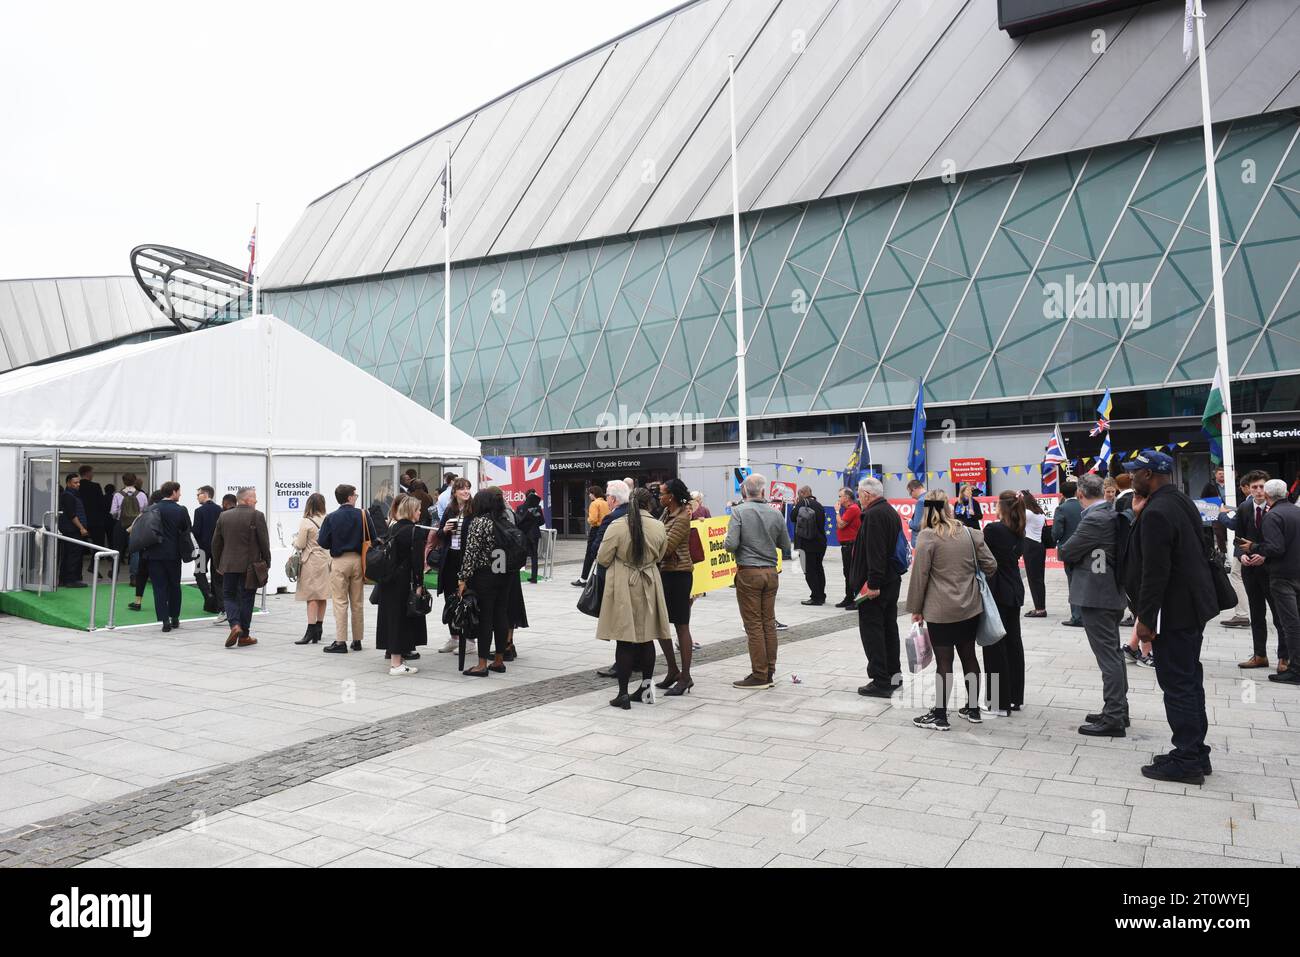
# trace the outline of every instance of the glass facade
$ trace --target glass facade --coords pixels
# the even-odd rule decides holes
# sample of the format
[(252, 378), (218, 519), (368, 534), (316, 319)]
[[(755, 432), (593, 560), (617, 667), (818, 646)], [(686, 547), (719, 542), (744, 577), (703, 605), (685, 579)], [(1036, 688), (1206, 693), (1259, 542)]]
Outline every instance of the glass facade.
[[(1042, 159), (1014, 168), (973, 173), (745, 215), (741, 227), (748, 414), (757, 418), (909, 407), (921, 378), (930, 404), (958, 404), (1173, 386), (1212, 379), (1216, 360), (1202, 138), (1197, 130)], [(732, 220), (722, 220), (454, 266), (452, 280), (452, 420), (482, 438), (597, 429), (601, 413), (640, 412), (724, 420), (738, 415)], [(1234, 376), (1300, 371), (1300, 124), (1281, 115), (1234, 122), (1216, 130), (1228, 338)], [(332, 285), (266, 292), (266, 308), (435, 412), (442, 413), (444, 277), (441, 269)]]

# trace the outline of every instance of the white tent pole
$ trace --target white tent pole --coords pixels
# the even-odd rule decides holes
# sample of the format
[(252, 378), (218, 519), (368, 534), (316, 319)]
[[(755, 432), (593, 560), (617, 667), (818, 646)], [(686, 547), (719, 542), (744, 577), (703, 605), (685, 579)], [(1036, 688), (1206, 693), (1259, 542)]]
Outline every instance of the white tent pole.
[(450, 378), (451, 374), (451, 250), (452, 184), (450, 167), (451, 161), (451, 141), (448, 137), (446, 141), (445, 189), (446, 193), (446, 224), (444, 228), (445, 242), (444, 316), (444, 417), (450, 423), (452, 419)]
[(1222, 260), (1216, 170), (1204, 33), (1205, 14), (1200, 0), (1196, 0), (1196, 32), (1206, 166), (1206, 189), (1209, 218), (1217, 358), (1224, 411), (1221, 420), (1224, 478), (1224, 503), (1230, 508), (1235, 508), (1237, 501), (1231, 396), (1230, 360), (1227, 343)]
[(741, 468), (749, 468), (747, 428), (747, 391), (745, 353), (744, 314), (743, 307), (740, 226), (735, 98), (734, 55), (730, 55), (728, 59), (729, 69), (729, 84), (733, 225), (735, 280), (737, 387), (738, 391), (739, 463)]
[(252, 314), (256, 316), (259, 312), (259, 284), (257, 272), (257, 235), (260, 219), (260, 203), (256, 203), (255, 212), (255, 221), (251, 268), (252, 274)]

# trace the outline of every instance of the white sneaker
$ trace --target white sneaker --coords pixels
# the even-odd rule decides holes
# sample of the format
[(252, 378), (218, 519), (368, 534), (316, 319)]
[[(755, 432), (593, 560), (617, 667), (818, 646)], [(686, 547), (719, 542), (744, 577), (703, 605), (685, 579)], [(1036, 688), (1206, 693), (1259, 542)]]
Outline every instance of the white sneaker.
[(397, 677), (413, 675), (418, 673), (418, 668), (412, 667), (407, 665), (403, 665), (395, 668), (390, 668), (389, 672), (390, 676)]
[(981, 714), (985, 717), (995, 717), (1004, 718), (1009, 716), (1009, 712), (1005, 710), (998, 710), (982, 709)]
[(459, 639), (455, 638), (449, 638), (447, 642), (438, 651), (438, 653), (443, 654), (456, 653), (459, 649)]

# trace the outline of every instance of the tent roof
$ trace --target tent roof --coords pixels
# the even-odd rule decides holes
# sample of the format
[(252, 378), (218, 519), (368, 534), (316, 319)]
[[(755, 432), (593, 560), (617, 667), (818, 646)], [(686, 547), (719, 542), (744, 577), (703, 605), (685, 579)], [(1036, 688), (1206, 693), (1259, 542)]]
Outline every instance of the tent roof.
[(276, 454), (339, 455), (433, 459), (479, 457), (481, 443), (305, 335), (272, 316), (257, 316), (218, 327), (113, 349), (0, 374), (0, 444), (171, 451), (256, 452), (272, 449)]

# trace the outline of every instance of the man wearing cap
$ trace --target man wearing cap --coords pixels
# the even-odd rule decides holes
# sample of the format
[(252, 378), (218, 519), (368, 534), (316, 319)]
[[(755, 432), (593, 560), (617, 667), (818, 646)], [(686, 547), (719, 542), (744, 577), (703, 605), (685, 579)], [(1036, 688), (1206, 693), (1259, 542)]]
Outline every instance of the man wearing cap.
[(1200, 658), (1204, 626), (1220, 612), (1204, 551), (1200, 515), (1190, 499), (1172, 483), (1173, 461), (1167, 454), (1145, 449), (1123, 465), (1132, 474), (1135, 492), (1145, 503), (1133, 525), (1126, 562), (1126, 588), (1136, 620), (1135, 630), (1140, 641), (1158, 641), (1155, 669), (1172, 735), (1173, 750), (1140, 769), (1147, 778), (1175, 783), (1201, 785), (1211, 769), (1209, 748), (1205, 743), (1208, 726), (1204, 690), (1204, 676)]

